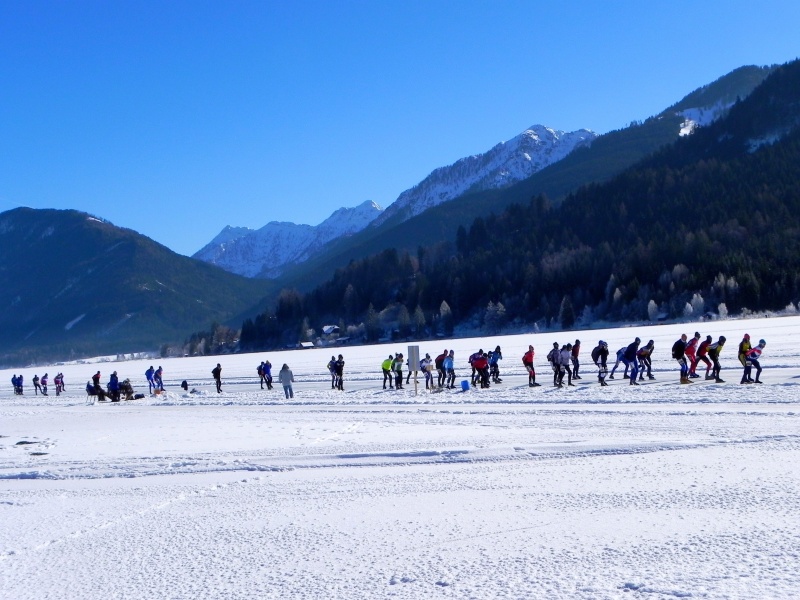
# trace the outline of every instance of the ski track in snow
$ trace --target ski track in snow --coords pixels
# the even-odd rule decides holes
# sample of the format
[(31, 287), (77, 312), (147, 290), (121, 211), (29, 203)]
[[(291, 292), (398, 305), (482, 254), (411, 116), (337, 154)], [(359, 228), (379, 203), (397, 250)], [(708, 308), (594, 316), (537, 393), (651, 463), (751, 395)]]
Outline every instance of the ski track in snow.
[[(149, 361), (64, 365), (22, 369), (28, 382), (34, 374), (65, 372), (68, 392), (60, 397), (13, 396), (7, 383), (0, 392), (0, 598), (581, 598), (792, 598), (800, 587), (800, 375), (800, 317), (580, 332), (580, 339), (607, 338), (612, 351), (634, 336), (656, 340), (655, 380), (635, 388), (622, 379), (601, 390), (587, 364), (575, 389), (555, 390), (542, 357), (553, 340), (569, 341), (575, 332), (419, 343), (423, 353), (454, 347), (461, 377), (466, 356), (479, 347), (503, 346), (503, 383), (489, 389), (435, 393), (382, 390), (377, 364), (390, 351), (406, 351), (406, 345), (336, 349), (346, 357), (346, 393), (332, 391), (324, 366), (331, 350), (163, 360), (168, 392), (132, 402), (87, 405), (82, 389), (91, 373), (117, 370), (140, 390)], [(724, 384), (678, 385), (675, 364), (665, 356), (677, 335), (705, 329), (729, 337), (722, 356)], [(767, 339), (762, 386), (740, 386), (735, 349), (744, 331)], [(288, 361), (297, 379), (294, 401), (284, 401), (282, 389), (260, 391), (253, 367), (268, 356), (276, 368)], [(518, 358), (531, 342), (536, 346), (539, 388), (529, 389)], [(217, 361), (223, 364), (223, 394), (214, 394), (208, 371)], [(186, 378), (198, 394), (177, 393), (177, 383)], [(583, 345), (585, 361), (595, 341)], [(0, 373), (8, 382), (14, 369)]]

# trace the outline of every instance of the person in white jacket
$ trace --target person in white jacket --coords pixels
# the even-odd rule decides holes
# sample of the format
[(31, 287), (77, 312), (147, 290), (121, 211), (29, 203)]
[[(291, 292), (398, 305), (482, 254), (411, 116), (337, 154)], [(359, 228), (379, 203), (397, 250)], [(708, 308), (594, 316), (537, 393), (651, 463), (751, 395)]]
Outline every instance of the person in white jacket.
[(293, 398), (293, 394), (292, 383), (294, 382), (293, 373), (289, 368), (287, 364), (283, 364), (283, 365), (278, 377), (280, 382), (283, 386), (285, 394), (286, 399)]

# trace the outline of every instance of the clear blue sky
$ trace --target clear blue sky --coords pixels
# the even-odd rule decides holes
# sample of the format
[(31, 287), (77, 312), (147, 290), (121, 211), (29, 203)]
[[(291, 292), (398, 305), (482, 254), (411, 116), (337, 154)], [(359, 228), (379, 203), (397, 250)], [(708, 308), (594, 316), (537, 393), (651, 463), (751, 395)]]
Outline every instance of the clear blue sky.
[(261, 227), (272, 219), (317, 224), (338, 208), (373, 200), (385, 206), (436, 168), (490, 148), (538, 122), (564, 131), (586, 127), (602, 133), (657, 113), (693, 90), (742, 65), (783, 63), (800, 56), (800, 2), (793, 0), (740, 1), (600, 2), (398, 0), (394, 1), (85, 1), (6, 0), (0, 4), (0, 212), (19, 206), (81, 209), (138, 231), (184, 255), (196, 252), (226, 225)]

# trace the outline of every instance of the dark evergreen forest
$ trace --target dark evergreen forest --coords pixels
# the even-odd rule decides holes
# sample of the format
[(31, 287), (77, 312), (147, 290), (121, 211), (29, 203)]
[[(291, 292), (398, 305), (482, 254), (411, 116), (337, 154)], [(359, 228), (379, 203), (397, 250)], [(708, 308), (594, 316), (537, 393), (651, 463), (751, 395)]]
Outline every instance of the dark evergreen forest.
[(330, 322), (372, 341), (391, 331), (403, 337), (449, 335), (457, 323), (468, 322), (498, 331), (507, 322), (530, 323), (545, 320), (569, 327), (578, 319), (643, 320), (662, 315), (673, 318), (705, 312), (781, 309), (800, 298), (800, 79), (800, 61), (779, 67), (745, 100), (734, 105), (727, 117), (665, 148), (607, 183), (584, 186), (556, 207), (542, 194), (495, 215), (488, 210), (468, 227), (458, 228), (455, 244), (443, 242), (409, 254), (390, 249), (337, 270), (330, 280), (306, 294), (284, 289), (274, 308), (243, 324), (240, 341), (243, 349), (266, 348), (307, 338), (309, 330)]

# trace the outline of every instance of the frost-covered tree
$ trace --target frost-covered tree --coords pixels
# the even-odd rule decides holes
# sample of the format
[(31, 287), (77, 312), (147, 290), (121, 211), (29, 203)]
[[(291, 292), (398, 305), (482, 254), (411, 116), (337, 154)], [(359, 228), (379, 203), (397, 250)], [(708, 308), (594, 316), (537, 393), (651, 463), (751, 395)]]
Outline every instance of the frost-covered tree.
[(655, 301), (651, 299), (649, 302), (647, 307), (648, 317), (650, 321), (656, 321), (658, 316), (658, 306)]

